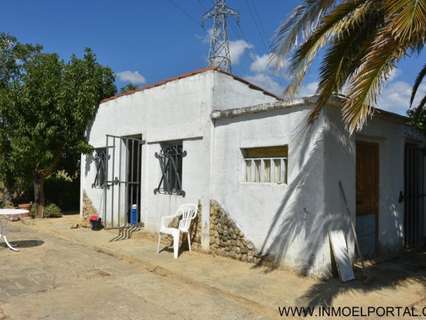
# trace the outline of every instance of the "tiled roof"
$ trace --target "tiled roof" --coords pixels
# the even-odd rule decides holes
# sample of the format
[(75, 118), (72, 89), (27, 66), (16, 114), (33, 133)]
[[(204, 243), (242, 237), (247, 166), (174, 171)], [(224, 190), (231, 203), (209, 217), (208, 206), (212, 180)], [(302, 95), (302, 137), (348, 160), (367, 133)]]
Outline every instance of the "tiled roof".
[(200, 69), (187, 73), (174, 77), (163, 80), (156, 83), (147, 85), (142, 88), (125, 92), (105, 99), (100, 102), (103, 103), (109, 101), (114, 100), (123, 96), (127, 96), (139, 92), (153, 88), (161, 86), (167, 83), (182, 79), (189, 77), (206, 72), (210, 71), (214, 71), (222, 73), (232, 77), (236, 80), (241, 82), (247, 85), (252, 89), (262, 91), (265, 95), (269, 95), (281, 101), (281, 98), (266, 90), (242, 78), (230, 73), (224, 71), (218, 68), (210, 67)]

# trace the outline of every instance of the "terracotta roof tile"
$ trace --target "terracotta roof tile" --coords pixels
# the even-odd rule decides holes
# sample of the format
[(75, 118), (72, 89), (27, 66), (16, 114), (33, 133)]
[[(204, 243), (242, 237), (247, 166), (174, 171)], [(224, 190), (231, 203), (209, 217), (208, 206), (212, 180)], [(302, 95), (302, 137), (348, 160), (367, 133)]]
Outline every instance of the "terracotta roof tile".
[(265, 94), (273, 97), (281, 101), (281, 98), (246, 80), (233, 74), (224, 71), (218, 68), (212, 67), (206, 67), (174, 77), (163, 80), (156, 83), (147, 85), (142, 88), (125, 92), (102, 100), (101, 104), (109, 101), (117, 99), (121, 97), (131, 95), (138, 92), (161, 86), (167, 83), (182, 79), (189, 77), (209, 71), (214, 71), (222, 73), (232, 77), (236, 80), (241, 82), (247, 85), (252, 89), (261, 91)]

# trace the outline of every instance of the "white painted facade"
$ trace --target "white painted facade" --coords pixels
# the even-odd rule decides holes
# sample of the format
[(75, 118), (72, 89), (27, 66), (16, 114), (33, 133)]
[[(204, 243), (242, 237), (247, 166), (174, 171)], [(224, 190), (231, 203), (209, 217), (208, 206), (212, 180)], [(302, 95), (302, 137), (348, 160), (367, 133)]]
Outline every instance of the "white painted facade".
[[(274, 97), (259, 90), (250, 89), (246, 83), (234, 80), (232, 76), (212, 70), (179, 79), (128, 95), (107, 101), (101, 104), (93, 124), (89, 131), (89, 143), (96, 148), (106, 146), (106, 135), (125, 136), (141, 134), (144, 141), (142, 148), (141, 184), (141, 216), (147, 230), (158, 231), (161, 216), (175, 212), (179, 204), (187, 202), (201, 203), (203, 208), (209, 208), (210, 192), (210, 178), (213, 173), (211, 166), (211, 156), (213, 124), (210, 117), (215, 102), (225, 108), (277, 101)], [(173, 140), (183, 140), (183, 149), (189, 154), (184, 158), (182, 186), (186, 193), (185, 198), (174, 195), (154, 194), (154, 189), (158, 186), (161, 176), (159, 162), (154, 155), (160, 151), (160, 143)], [(81, 200), (85, 192), (99, 213), (104, 213), (104, 190), (92, 187), (96, 172), (96, 167), (90, 156), (83, 155), (81, 161)], [(203, 246), (208, 249), (208, 215), (203, 215)], [(235, 92), (230, 99), (226, 98), (226, 88)]]
[[(339, 188), (339, 180), (343, 185), (352, 219), (355, 219), (355, 141), (360, 140), (378, 141), (380, 148), (380, 204), (378, 238), (381, 250), (386, 252), (401, 249), (403, 234), (404, 206), (398, 202), (399, 193), (404, 190), (404, 147), (407, 140), (423, 143), (423, 138), (408, 130), (399, 117), (388, 114), (374, 117), (360, 134), (350, 137), (343, 127), (338, 108), (332, 105), (326, 108), (312, 126), (307, 125), (306, 119), (312, 107), (312, 99), (303, 99), (287, 106), (275, 97), (232, 76), (215, 70), (207, 70), (102, 103), (89, 134), (89, 142), (95, 147), (105, 147), (105, 135), (127, 136), (141, 134), (143, 140), (141, 174), (141, 218), (147, 230), (156, 232), (159, 227), (160, 217), (174, 212), (179, 204), (186, 202), (202, 203), (202, 246), (208, 250), (209, 234), (209, 200), (217, 200), (259, 251), (272, 255), (285, 264), (308, 274), (329, 275), (331, 259), (327, 233), (333, 229), (345, 229), (350, 249), (354, 253), (353, 237), (350, 232), (349, 216)], [(288, 184), (260, 183), (243, 182), (243, 156), (241, 150), (245, 148), (288, 145)], [(183, 160), (182, 184), (186, 197), (153, 193), (161, 177), (160, 164), (153, 154), (160, 151), (160, 141), (181, 140), (187, 155)], [(92, 188), (96, 170), (91, 157), (82, 155), (81, 194), (86, 193), (100, 214), (103, 210), (103, 190)]]

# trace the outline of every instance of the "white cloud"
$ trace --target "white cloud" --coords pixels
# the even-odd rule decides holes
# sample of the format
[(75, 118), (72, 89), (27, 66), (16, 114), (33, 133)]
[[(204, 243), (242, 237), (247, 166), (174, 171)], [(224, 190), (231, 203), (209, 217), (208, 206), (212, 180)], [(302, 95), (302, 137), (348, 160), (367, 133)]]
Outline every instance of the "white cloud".
[(249, 76), (245, 77), (246, 80), (253, 83), (266, 90), (272, 93), (280, 96), (281, 95), (283, 90), (283, 86), (280, 84), (270, 76), (262, 73), (259, 73), (252, 76)]
[[(377, 106), (385, 110), (405, 115), (409, 107), (410, 100), (412, 89), (412, 85), (406, 82), (402, 81), (394, 81), (387, 84), (384, 88), (381, 94), (378, 99)], [(419, 88), (413, 106), (416, 106), (420, 101), (426, 94), (426, 84), (422, 84)]]
[[(377, 107), (385, 110), (403, 115), (405, 115), (409, 107), (409, 103), (412, 89), (412, 85), (406, 82), (402, 81), (390, 81), (383, 89), (380, 95), (377, 100)], [(315, 94), (317, 90), (319, 82), (314, 81), (303, 85), (300, 89), (298, 95), (302, 97), (307, 96), (311, 96)], [(421, 98), (423, 98), (426, 94), (426, 84), (422, 84), (419, 88), (416, 98), (413, 104), (415, 106), (419, 103)], [(399, 71), (391, 73), (391, 77), (395, 79), (399, 76)]]
[(231, 63), (234, 64), (239, 64), (241, 58), (247, 50), (253, 48), (253, 45), (249, 43), (244, 40), (238, 40), (234, 41), (229, 41), (229, 46), (231, 58)]
[(118, 72), (117, 75), (118, 80), (122, 81), (123, 82), (127, 82), (136, 85), (140, 85), (145, 83), (146, 81), (145, 77), (142, 75), (137, 71), (125, 71), (121, 72)]
[[(248, 50), (253, 48), (253, 45), (244, 40), (241, 39), (233, 41), (229, 41), (229, 47), (231, 62), (231, 64), (235, 65), (239, 64), (242, 57), (246, 52)], [(210, 40), (213, 34), (213, 29), (211, 28), (209, 29), (208, 29), (205, 36), (201, 38), (201, 41), (206, 44), (210, 44)], [(222, 55), (224, 55), (224, 52), (221, 52)]]
[(260, 56), (256, 55), (255, 54), (254, 59), (250, 67), (250, 70), (256, 73), (260, 73), (270, 71), (274, 67), (276, 72), (277, 71), (281, 70), (287, 66), (287, 61), (283, 58), (276, 55), (272, 53), (268, 53), (270, 54), (265, 54)]
[[(381, 109), (403, 115), (406, 115), (409, 105), (412, 89), (412, 85), (403, 81), (391, 81), (386, 84), (378, 98), (376, 106)], [(304, 84), (300, 89), (298, 96), (304, 97), (316, 94), (319, 82), (316, 81)], [(413, 104), (415, 107), (426, 94), (426, 83), (420, 86)], [(398, 70), (391, 73), (390, 77), (395, 80), (399, 74)], [(348, 93), (346, 89), (344, 93)]]
[(397, 79), (401, 73), (399, 69), (395, 68), (391, 71), (391, 72), (389, 76), (388, 81), (392, 81)]
[(301, 97), (305, 97), (315, 95), (318, 88), (319, 83), (318, 81), (314, 81), (303, 85), (299, 90), (299, 91), (298, 95)]

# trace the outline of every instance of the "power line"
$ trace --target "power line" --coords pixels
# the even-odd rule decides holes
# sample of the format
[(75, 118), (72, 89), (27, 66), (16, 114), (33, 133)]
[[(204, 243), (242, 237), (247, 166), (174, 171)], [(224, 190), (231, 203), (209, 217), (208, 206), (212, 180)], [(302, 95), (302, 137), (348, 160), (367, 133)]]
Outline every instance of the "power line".
[[(255, 1), (253, 1), (252, 4), (253, 10), (254, 8), (255, 15), (257, 18), (260, 25), (260, 28), (263, 35), (264, 40), (268, 38), (264, 26), (263, 22), (259, 13), (259, 10), (257, 9)], [(246, 0), (249, 1), (251, 0)]]
[(207, 9), (203, 2), (201, 1), (203, 0), (197, 0), (197, 2), (202, 9), (202, 10), (206, 10)]
[(246, 36), (245, 35), (244, 31), (242, 29), (241, 25), (237, 23), (235, 23), (236, 29), (238, 32), (240, 37), (248, 43), (249, 43), (249, 42)]
[[(244, 40), (249, 44), (250, 44), (247, 37), (246, 36), (244, 31), (243, 30), (241, 25), (237, 23), (235, 23), (236, 27), (236, 29), (238, 32), (240, 37)], [(255, 49), (254, 46), (250, 45), (248, 48), (248, 50), (254, 55), (250, 57), (252, 60), (253, 61), (258, 54)]]
[(248, 9), (250, 15), (254, 23), (256, 29), (258, 33), (260, 39), (263, 44), (266, 51), (268, 51), (266, 43), (260, 30), (260, 26), (258, 24), (257, 20), (253, 11), (252, 10), (249, 0), (246, 0), (245, 2)]
[(204, 28), (199, 22), (199, 21), (190, 14), (181, 6), (176, 2), (173, 0), (169, 0), (170, 3), (179, 11), (193, 23), (194, 23), (199, 27)]

